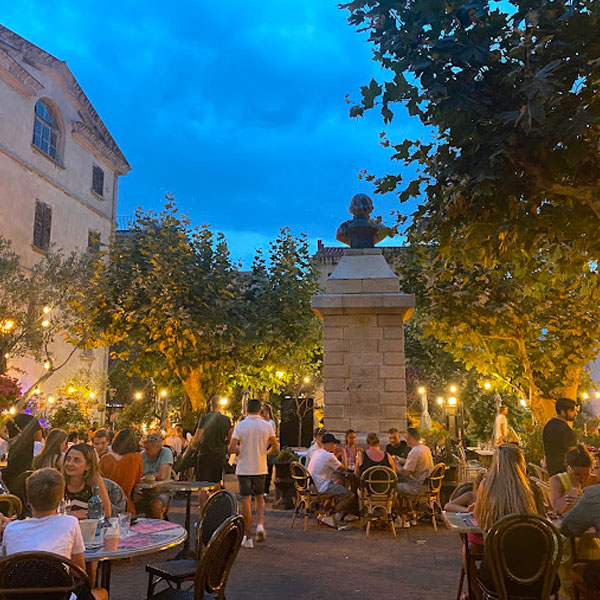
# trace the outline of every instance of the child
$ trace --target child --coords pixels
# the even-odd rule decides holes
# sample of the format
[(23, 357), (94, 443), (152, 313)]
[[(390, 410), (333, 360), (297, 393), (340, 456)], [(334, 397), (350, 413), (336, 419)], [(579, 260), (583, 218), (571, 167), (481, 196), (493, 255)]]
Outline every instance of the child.
[[(11, 522), (5, 527), (3, 537), (3, 554), (8, 555), (28, 551), (40, 551), (51, 552), (70, 559), (78, 566), (85, 570), (84, 552), (85, 548), (77, 517), (57, 514), (57, 509), (64, 495), (65, 484), (62, 476), (56, 469), (44, 468), (35, 471), (26, 481), (26, 488), (32, 515), (30, 519)], [(81, 591), (78, 596), (79, 599), (92, 597), (96, 600), (106, 600), (108, 597), (104, 589), (95, 589), (90, 592), (89, 588)]]

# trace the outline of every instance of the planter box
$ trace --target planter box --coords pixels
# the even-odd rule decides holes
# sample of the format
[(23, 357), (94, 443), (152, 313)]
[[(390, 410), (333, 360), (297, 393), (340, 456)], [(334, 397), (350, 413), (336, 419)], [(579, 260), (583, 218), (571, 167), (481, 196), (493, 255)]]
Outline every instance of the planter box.
[(279, 509), (289, 510), (294, 508), (294, 502), (295, 492), (292, 478), (290, 472), (290, 465), (292, 461), (288, 461), (284, 462), (275, 462), (275, 477), (274, 481), (275, 485), (276, 500), (272, 508)]

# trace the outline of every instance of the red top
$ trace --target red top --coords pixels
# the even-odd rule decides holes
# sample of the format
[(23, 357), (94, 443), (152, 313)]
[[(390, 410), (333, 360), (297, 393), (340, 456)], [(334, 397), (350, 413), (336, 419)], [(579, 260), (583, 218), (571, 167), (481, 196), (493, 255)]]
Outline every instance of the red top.
[(103, 476), (117, 483), (122, 489), (128, 500), (128, 511), (132, 514), (136, 514), (135, 508), (132, 495), (135, 485), (142, 479), (143, 473), (143, 462), (140, 452), (131, 452), (118, 459), (113, 454), (107, 454), (102, 457), (100, 461), (100, 470)]

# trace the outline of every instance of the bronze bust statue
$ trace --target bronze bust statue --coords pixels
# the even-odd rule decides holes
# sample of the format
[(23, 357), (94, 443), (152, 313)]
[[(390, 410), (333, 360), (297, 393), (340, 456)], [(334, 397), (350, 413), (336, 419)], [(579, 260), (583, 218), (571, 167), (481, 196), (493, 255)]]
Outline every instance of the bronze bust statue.
[(339, 227), (336, 234), (336, 239), (341, 242), (348, 245), (352, 248), (372, 248), (388, 235), (388, 229), (383, 225), (368, 217), (373, 210), (373, 204), (371, 199), (368, 195), (360, 193), (354, 196), (351, 201), (349, 212), (353, 215), (353, 219), (344, 222)]

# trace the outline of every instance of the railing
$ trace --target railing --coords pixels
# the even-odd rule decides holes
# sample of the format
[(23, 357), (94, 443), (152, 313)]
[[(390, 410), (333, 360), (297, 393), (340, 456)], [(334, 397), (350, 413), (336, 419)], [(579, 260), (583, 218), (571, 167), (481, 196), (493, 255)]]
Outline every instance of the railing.
[(127, 231), (131, 229), (132, 225), (135, 220), (135, 216), (116, 216), (116, 231)]

